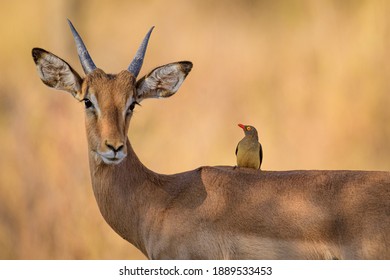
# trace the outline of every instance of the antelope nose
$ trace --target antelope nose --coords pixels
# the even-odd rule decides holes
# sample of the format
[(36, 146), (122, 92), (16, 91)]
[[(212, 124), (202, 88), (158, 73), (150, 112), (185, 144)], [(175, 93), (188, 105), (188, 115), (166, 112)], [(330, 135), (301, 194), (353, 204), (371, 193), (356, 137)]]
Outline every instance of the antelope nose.
[(124, 146), (123, 142), (113, 143), (110, 142), (106, 140), (105, 143), (106, 146), (115, 153), (116, 153), (122, 150)]

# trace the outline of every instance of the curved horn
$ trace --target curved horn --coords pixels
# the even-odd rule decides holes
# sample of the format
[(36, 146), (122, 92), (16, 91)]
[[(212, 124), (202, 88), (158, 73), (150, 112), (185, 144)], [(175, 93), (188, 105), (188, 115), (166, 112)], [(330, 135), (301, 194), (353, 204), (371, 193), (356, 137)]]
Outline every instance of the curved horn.
[(137, 77), (141, 69), (146, 50), (151, 33), (153, 31), (154, 27), (155, 26), (153, 26), (146, 35), (139, 48), (133, 60), (129, 66), (128, 69), (128, 71), (134, 75), (136, 77)]
[(87, 74), (93, 71), (96, 67), (89, 54), (80, 36), (69, 19), (68, 18), (68, 22), (72, 32), (76, 45), (79, 58), (85, 74)]

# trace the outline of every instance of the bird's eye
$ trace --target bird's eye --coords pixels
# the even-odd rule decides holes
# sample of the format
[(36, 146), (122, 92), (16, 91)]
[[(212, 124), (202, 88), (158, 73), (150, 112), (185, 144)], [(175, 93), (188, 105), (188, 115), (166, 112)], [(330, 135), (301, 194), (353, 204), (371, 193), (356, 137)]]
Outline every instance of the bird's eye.
[(247, 126), (249, 127), (246, 127), (246, 130), (249, 131), (251, 130), (251, 127)]
[(84, 99), (84, 104), (86, 109), (92, 108), (93, 107), (93, 103), (88, 99)]

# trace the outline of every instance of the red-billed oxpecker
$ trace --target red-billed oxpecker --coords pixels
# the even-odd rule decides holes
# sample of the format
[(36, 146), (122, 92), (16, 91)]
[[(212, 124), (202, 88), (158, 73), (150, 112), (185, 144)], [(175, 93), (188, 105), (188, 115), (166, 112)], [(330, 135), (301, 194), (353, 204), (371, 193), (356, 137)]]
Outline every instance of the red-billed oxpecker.
[(237, 157), (237, 167), (243, 167), (256, 169), (260, 169), (262, 161), (263, 155), (262, 147), (258, 140), (258, 133), (254, 126), (239, 124), (237, 125), (242, 128), (245, 134), (245, 136), (237, 145), (235, 153)]

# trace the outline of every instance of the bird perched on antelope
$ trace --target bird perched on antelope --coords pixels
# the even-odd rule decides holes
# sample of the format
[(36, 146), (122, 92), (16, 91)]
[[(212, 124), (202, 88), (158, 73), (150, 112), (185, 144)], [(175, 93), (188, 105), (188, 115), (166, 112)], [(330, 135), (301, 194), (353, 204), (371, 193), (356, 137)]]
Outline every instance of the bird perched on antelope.
[(262, 161), (263, 155), (262, 147), (258, 140), (258, 134), (256, 128), (252, 126), (248, 125), (239, 124), (237, 125), (244, 130), (245, 136), (238, 144), (235, 152), (237, 159), (237, 167), (244, 167), (256, 169), (260, 169)]

